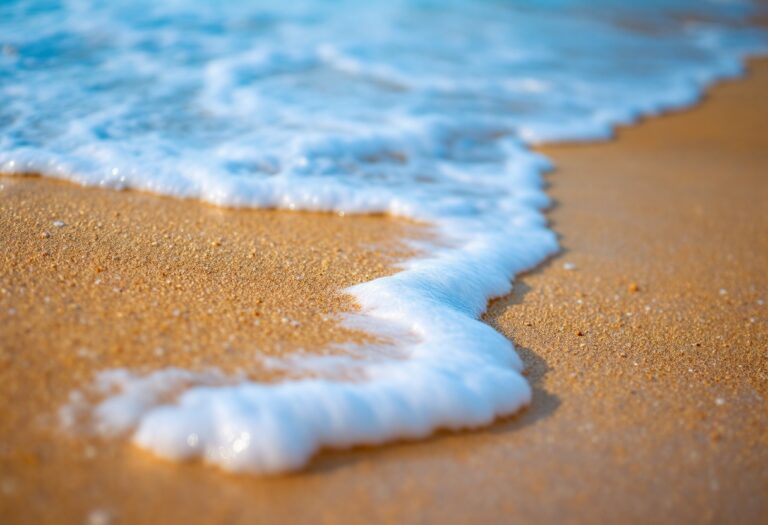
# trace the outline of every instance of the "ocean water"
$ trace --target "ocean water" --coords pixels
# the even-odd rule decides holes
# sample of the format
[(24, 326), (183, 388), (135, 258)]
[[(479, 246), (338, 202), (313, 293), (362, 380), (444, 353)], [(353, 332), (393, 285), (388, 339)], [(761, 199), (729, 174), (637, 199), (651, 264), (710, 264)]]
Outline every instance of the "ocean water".
[[(268, 385), (174, 369), (143, 376), (127, 370), (105, 370), (96, 385), (110, 395), (88, 409), (99, 433), (130, 435), (136, 445), (172, 459), (197, 458), (229, 470), (262, 473), (301, 468), (320, 447), (342, 447), (426, 436), (439, 428), (480, 427), (527, 404), (532, 396), (513, 344), (478, 319), (490, 298), (509, 292), (513, 276), (558, 251), (557, 242), (542, 213), (548, 204), (541, 176), (551, 163), (528, 148), (539, 142), (606, 139), (616, 125), (631, 123), (640, 116), (691, 105), (713, 81), (742, 73), (744, 55), (767, 50), (766, 33), (743, 23), (756, 9), (747, 1), (444, 0), (225, 2), (197, 0), (6, 0), (0, 3), (0, 172), (37, 173), (90, 185), (139, 189), (223, 205), (357, 213), (383, 212), (433, 223), (442, 241), (418, 258), (405, 262), (403, 272), (351, 288), (363, 311), (356, 321), (373, 332), (404, 334), (398, 343), (407, 360), (356, 362), (366, 379), (349, 383), (319, 377)], [(65, 420), (80, 399), (75, 392), (62, 412)], [(166, 394), (180, 389), (184, 392), (170, 404)]]

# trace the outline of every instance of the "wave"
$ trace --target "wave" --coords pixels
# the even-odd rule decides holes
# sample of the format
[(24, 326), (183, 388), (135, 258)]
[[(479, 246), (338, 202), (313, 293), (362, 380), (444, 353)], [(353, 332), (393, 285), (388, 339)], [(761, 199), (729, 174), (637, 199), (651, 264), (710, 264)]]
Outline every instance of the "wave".
[[(356, 361), (364, 380), (346, 382), (322, 377), (268, 385), (169, 368), (144, 376), (125, 371), (104, 371), (97, 382), (108, 397), (91, 409), (99, 430), (106, 434), (130, 433), (137, 445), (172, 459), (198, 458), (232, 471), (277, 472), (301, 467), (319, 449), (424, 437), (439, 428), (476, 428), (529, 403), (531, 391), (511, 342), (479, 320), (489, 298), (509, 292), (514, 275), (539, 263), (559, 248), (542, 212), (549, 205), (541, 175), (552, 165), (528, 147), (539, 142), (608, 139), (614, 127), (646, 115), (693, 104), (716, 79), (740, 74), (745, 55), (766, 50), (766, 33), (742, 23), (753, 10), (748, 2), (611, 2), (599, 7), (588, 1), (508, 2), (293, 2), (288, 5), (237, 1), (221, 6), (194, 0), (172, 2), (71, 0), (58, 2), (8, 2), (0, 6), (0, 31), (4, 40), (0, 74), (0, 172), (37, 172), (90, 185), (139, 189), (226, 206), (362, 213), (382, 212), (433, 223), (441, 240), (397, 274), (350, 288), (361, 307), (364, 328), (376, 333), (402, 333), (397, 345), (405, 359)], [(169, 404), (170, 391), (182, 392)]]

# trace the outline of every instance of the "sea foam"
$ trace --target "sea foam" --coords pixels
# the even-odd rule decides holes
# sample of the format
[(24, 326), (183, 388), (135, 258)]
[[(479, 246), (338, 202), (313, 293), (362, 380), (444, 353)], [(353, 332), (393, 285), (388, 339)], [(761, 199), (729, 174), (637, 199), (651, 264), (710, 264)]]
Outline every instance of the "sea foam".
[[(406, 264), (400, 273), (350, 288), (361, 307), (364, 326), (377, 333), (399, 333), (400, 359), (357, 360), (363, 380), (347, 381), (320, 376), (270, 385), (174, 369), (141, 375), (127, 371), (104, 371), (96, 382), (107, 398), (89, 409), (97, 430), (106, 435), (129, 434), (137, 445), (172, 459), (198, 458), (232, 471), (277, 472), (301, 467), (320, 447), (344, 447), (426, 436), (440, 428), (460, 429), (484, 425), (529, 403), (532, 394), (513, 344), (479, 319), (489, 298), (509, 292), (514, 275), (539, 263), (558, 248), (542, 212), (548, 204), (541, 175), (551, 164), (528, 148), (536, 142), (607, 139), (616, 125), (631, 123), (640, 116), (693, 104), (712, 81), (741, 73), (745, 54), (766, 50), (765, 33), (742, 23), (754, 8), (747, 2), (666, 1), (662, 2), (528, 1), (493, 2), (453, 1), (234, 2), (118, 0), (9, 1), (0, 6), (0, 172), (36, 172), (89, 185), (133, 188), (236, 207), (263, 207), (355, 213), (383, 212), (433, 223), (442, 241)], [(63, 415), (83, 399), (75, 395)]]

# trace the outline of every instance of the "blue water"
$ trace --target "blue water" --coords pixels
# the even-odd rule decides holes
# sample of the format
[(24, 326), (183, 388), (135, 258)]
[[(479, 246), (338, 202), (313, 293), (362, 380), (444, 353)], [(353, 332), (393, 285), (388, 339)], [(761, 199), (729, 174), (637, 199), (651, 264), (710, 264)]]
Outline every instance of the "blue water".
[[(494, 162), (504, 157), (488, 137), (510, 136), (529, 141), (605, 137), (613, 126), (644, 113), (691, 102), (715, 75), (738, 70), (735, 54), (755, 46), (760, 38), (755, 31), (725, 29), (719, 24), (686, 20), (685, 13), (713, 16), (718, 20), (738, 20), (751, 11), (744, 2), (641, 2), (548, 1), (491, 2), (459, 1), (214, 2), (199, 0), (169, 1), (4, 1), (0, 6), (0, 167), (5, 171), (37, 171), (86, 183), (135, 187), (225, 204), (418, 213), (412, 208), (425, 197), (442, 200), (445, 180), (437, 163)], [(437, 180), (435, 192), (419, 182), (424, 178)]]

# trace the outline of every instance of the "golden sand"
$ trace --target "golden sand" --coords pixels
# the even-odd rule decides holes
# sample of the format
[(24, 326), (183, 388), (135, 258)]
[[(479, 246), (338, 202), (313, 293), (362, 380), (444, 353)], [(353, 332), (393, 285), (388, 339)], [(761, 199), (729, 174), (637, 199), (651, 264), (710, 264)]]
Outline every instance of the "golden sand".
[(366, 336), (338, 327), (339, 313), (354, 309), (350, 298), (339, 293), (344, 287), (394, 272), (393, 264), (408, 253), (400, 240), (416, 227), (381, 217), (362, 217), (352, 220), (328, 214), (235, 211), (129, 191), (119, 192), (84, 188), (37, 178), (1, 178), (0, 241), (3, 245), (0, 299), (0, 327), (5, 359), (33, 359), (27, 352), (36, 348), (42, 361), (33, 366), (76, 366), (96, 360), (99, 367), (157, 368), (158, 364), (199, 368), (218, 366), (229, 372), (241, 370), (262, 380), (271, 372), (254, 366), (254, 356), (279, 356), (288, 352), (327, 347), (330, 343), (363, 342)]
[(234, 212), (128, 192), (89, 190), (48, 181), (3, 179), (1, 225), (3, 256), (0, 337), (4, 344), (0, 364), (0, 523), (80, 523), (103, 518), (112, 523), (397, 522), (465, 523), (470, 522), (765, 522), (768, 512), (768, 217), (768, 61), (758, 61), (748, 79), (718, 86), (700, 107), (626, 129), (611, 143), (544, 148), (559, 167), (549, 180), (556, 205), (549, 216), (564, 245), (562, 254), (517, 281), (514, 294), (493, 302), (485, 319), (516, 341), (535, 389), (533, 405), (525, 413), (480, 432), (441, 435), (423, 442), (321, 454), (303, 473), (267, 479), (227, 475), (203, 466), (166, 463), (120, 443), (61, 437), (47, 420), (67, 389), (102, 367), (167, 365), (248, 367), (254, 351), (285, 351), (364, 339), (323, 316), (355, 307), (335, 290), (392, 271), (390, 261), (407, 253), (394, 239), (419, 233), (394, 220), (269, 212)]
[[(236, 211), (129, 191), (101, 190), (32, 177), (0, 177), (0, 342), (0, 490), (0, 507), (11, 521), (62, 520), (60, 504), (77, 506), (62, 516), (79, 522), (93, 500), (74, 481), (82, 473), (84, 481), (101, 484), (104, 476), (111, 477), (132, 452), (124, 442), (104, 443), (78, 436), (63, 436), (56, 416), (71, 390), (88, 386), (98, 370), (122, 368), (144, 372), (170, 366), (196, 370), (215, 369), (261, 381), (274, 381), (300, 372), (273, 368), (263, 359), (309, 352), (344, 353), (350, 346), (373, 342), (371, 336), (342, 327), (342, 314), (356, 310), (351, 298), (341, 292), (345, 287), (393, 273), (397, 262), (413, 252), (401, 240), (423, 231), (414, 225), (382, 217), (346, 218), (330, 214)], [(144, 483), (139, 473), (130, 483)]]

